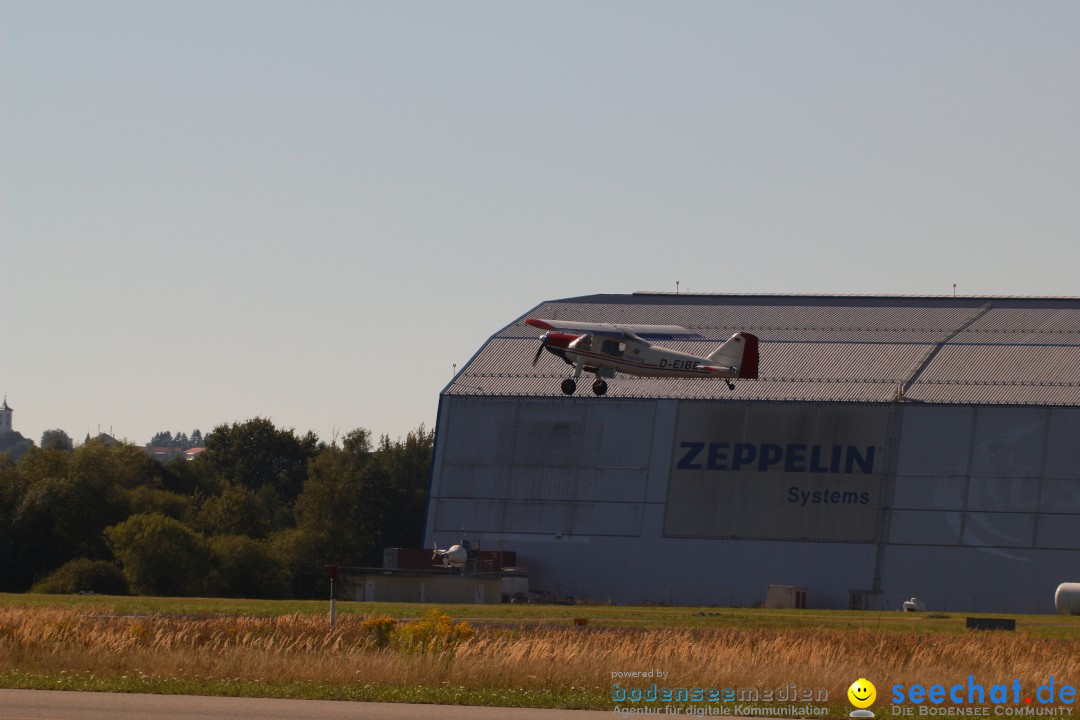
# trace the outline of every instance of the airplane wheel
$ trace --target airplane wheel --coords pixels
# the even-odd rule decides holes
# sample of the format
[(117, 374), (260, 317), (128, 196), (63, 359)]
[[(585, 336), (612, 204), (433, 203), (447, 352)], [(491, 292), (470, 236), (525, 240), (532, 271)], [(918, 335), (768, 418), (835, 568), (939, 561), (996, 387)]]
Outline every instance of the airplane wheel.
[(602, 396), (606, 393), (607, 389), (607, 385), (605, 381), (601, 379), (594, 382), (592, 388), (594, 392), (597, 396)]
[(572, 395), (576, 390), (576, 382), (572, 379), (567, 379), (563, 381), (561, 386), (562, 392), (567, 395)]

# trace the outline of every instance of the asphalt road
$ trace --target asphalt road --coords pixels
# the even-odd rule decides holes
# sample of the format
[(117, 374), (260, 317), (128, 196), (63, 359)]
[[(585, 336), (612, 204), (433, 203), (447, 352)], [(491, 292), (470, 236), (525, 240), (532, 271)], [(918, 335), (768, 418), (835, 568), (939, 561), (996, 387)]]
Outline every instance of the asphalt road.
[(339, 719), (358, 720), (596, 720), (613, 717), (611, 712), (386, 703), (188, 696), (0, 689), (0, 717), (4, 720), (169, 720), (335, 720)]

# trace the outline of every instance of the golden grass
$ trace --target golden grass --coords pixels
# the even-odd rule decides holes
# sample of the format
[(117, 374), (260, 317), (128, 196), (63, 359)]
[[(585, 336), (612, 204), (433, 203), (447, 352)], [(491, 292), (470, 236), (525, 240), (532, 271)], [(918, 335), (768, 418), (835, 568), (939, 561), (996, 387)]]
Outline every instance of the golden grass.
[(658, 669), (669, 674), (661, 684), (671, 687), (772, 687), (827, 688), (831, 705), (845, 705), (846, 689), (856, 678), (867, 677), (877, 684), (881, 704), (893, 684), (963, 683), (970, 674), (986, 686), (1019, 678), (1026, 693), (1055, 676), (1057, 684), (1080, 684), (1080, 640), (1039, 638), (1024, 633), (974, 632), (958, 635), (799, 628), (709, 629), (639, 629), (546, 627), (516, 628), (457, 625), (433, 615), (404, 627), (388, 619), (349, 617), (329, 633), (325, 617), (308, 616), (187, 618), (167, 615), (131, 616), (96, 615), (73, 609), (0, 608), (0, 671), (42, 675), (81, 674), (237, 681), (440, 686), (511, 690), (558, 689), (609, 699), (613, 672)]

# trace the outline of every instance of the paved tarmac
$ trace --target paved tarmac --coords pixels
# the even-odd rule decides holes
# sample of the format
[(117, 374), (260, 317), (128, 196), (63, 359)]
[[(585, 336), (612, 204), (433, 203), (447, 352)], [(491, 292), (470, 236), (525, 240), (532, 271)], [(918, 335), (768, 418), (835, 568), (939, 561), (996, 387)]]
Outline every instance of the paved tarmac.
[(611, 712), (384, 703), (136, 694), (0, 689), (0, 717), (4, 720), (224, 720), (465, 720), (596, 720), (613, 717)]

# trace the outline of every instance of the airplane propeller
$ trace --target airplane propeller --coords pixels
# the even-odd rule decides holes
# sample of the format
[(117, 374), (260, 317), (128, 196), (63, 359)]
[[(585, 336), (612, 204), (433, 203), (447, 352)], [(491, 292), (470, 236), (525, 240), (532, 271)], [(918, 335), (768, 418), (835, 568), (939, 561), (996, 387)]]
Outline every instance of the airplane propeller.
[(545, 338), (541, 340), (541, 342), (536, 352), (532, 362), (532, 366), (535, 367), (539, 360), (542, 353), (546, 346)]

